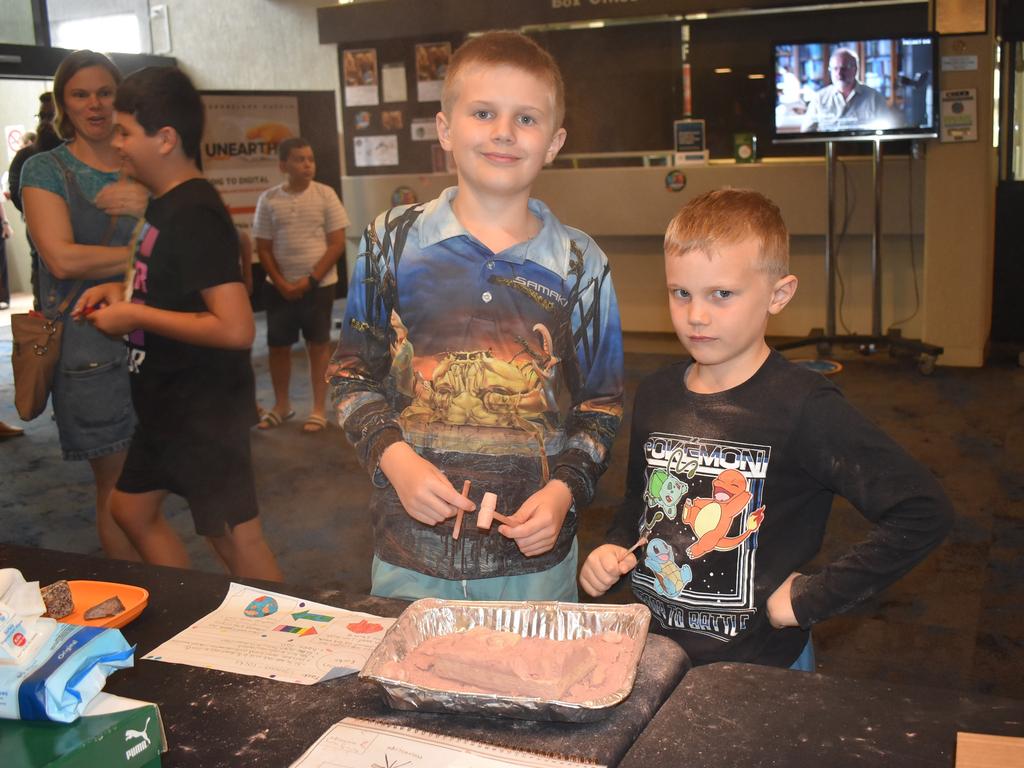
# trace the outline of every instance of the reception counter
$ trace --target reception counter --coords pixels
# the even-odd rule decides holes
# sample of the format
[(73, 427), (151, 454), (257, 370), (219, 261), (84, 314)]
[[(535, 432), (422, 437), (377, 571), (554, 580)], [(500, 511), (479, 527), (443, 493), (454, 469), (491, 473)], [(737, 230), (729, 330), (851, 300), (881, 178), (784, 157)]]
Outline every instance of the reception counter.
[[(791, 234), (791, 270), (801, 279), (797, 296), (787, 309), (769, 324), (769, 335), (800, 336), (826, 324), (826, 280), (824, 257), (828, 196), (823, 158), (772, 160), (750, 164), (715, 161), (707, 165), (678, 166), (687, 179), (681, 191), (670, 191), (666, 184), (667, 167), (552, 169), (541, 172), (532, 194), (546, 202), (564, 223), (581, 229), (593, 236), (609, 256), (619, 301), (624, 331), (672, 332), (663, 285), (662, 240), (667, 223), (682, 204), (699, 193), (725, 186), (752, 188), (762, 192), (779, 205)], [(926, 161), (895, 155), (883, 161), (882, 269), (882, 331), (897, 323), (904, 336), (947, 347), (939, 364), (978, 365), (987, 332), (990, 294), (974, 297), (962, 293), (956, 312), (967, 322), (985, 325), (983, 335), (973, 334), (968, 349), (957, 335), (945, 332), (949, 308), (930, 301), (948, 291), (943, 259), (962, 260), (963, 252), (949, 255), (926, 242)], [(871, 333), (871, 245), (874, 217), (871, 157), (841, 157), (836, 174), (836, 234), (843, 232), (837, 262), (843, 279), (838, 332)], [(359, 235), (373, 216), (409, 194), (425, 202), (456, 181), (450, 174), (392, 175), (343, 177), (343, 198), (353, 223), (348, 234), (348, 265), (350, 272), (358, 253)]]

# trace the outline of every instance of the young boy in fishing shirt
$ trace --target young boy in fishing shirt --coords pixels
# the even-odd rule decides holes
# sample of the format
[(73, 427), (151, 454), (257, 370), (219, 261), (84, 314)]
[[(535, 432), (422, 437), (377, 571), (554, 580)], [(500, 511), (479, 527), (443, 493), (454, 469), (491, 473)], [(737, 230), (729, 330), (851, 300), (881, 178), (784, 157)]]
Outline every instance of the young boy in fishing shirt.
[[(459, 184), (426, 204), (399, 207), (383, 213), (367, 228), (350, 285), (343, 335), (328, 372), (337, 415), (375, 485), (370, 507), (374, 531), (373, 594), (405, 598), (577, 600), (577, 513), (590, 502), (621, 418), (622, 352), (618, 311), (606, 257), (586, 234), (561, 224), (546, 205), (529, 197), (531, 184), (564, 143), (564, 95), (559, 69), (546, 51), (518, 33), (498, 32), (471, 39), (451, 59), (437, 122), (441, 146), (454, 154)], [(497, 511), (513, 518), (492, 530), (479, 530), (469, 513), (455, 539), (456, 511), (472, 512), (485, 491), (497, 494)], [(469, 499), (459, 492), (469, 480)]]
[[(725, 188), (689, 201), (670, 223), (665, 239), (666, 276), (673, 327), (690, 357), (643, 380), (635, 396), (625, 497), (605, 543), (590, 553), (579, 575), (582, 588), (597, 597), (628, 573), (634, 595), (652, 609), (654, 629), (676, 639), (696, 664), (727, 660), (813, 670), (812, 626), (861, 602), (900, 578), (941, 542), (951, 525), (954, 510), (934, 476), (851, 406), (825, 377), (793, 364), (767, 346), (764, 337), (769, 316), (780, 313), (796, 292), (797, 278), (788, 273), (788, 235), (778, 208), (757, 192)], [(813, 575), (799, 573), (820, 550), (833, 497), (845, 496), (875, 526), (864, 540)], [(640, 539), (647, 541), (635, 556), (625, 549)]]

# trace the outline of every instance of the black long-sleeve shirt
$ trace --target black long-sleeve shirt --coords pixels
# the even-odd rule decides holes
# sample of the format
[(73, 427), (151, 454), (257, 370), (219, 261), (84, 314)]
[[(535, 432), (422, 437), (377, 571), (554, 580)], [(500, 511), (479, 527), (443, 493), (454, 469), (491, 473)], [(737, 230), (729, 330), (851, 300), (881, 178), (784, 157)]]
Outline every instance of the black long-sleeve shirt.
[[(831, 382), (772, 353), (753, 378), (732, 389), (711, 395), (688, 392), (683, 381), (688, 361), (666, 367), (642, 382), (635, 398), (625, 498), (609, 533), (609, 541), (629, 547), (642, 533), (649, 539), (630, 578), (634, 594), (653, 610), (652, 628), (676, 639), (696, 663), (732, 660), (789, 666), (804, 648), (811, 625), (845, 611), (896, 581), (941, 542), (952, 524), (952, 505), (932, 474), (854, 408)], [(801, 570), (819, 551), (835, 494), (845, 497), (875, 526), (866, 539), (816, 573), (797, 577), (792, 588), (793, 609), (801, 627), (776, 630), (767, 622), (766, 600), (792, 572)]]

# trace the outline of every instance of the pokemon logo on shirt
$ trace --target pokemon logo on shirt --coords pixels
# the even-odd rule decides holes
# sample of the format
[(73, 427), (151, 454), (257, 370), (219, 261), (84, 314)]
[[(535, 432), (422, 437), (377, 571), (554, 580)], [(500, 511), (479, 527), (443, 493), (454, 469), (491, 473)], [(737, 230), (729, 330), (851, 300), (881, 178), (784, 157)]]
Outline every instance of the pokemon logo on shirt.
[(665, 629), (690, 631), (725, 641), (744, 630), (754, 613), (754, 582), (758, 531), (765, 520), (764, 485), (770, 458), (770, 447), (659, 433), (651, 433), (645, 443), (646, 476), (640, 534), (648, 539), (642, 562), (633, 572), (632, 583), (636, 596), (647, 604), (656, 618)]

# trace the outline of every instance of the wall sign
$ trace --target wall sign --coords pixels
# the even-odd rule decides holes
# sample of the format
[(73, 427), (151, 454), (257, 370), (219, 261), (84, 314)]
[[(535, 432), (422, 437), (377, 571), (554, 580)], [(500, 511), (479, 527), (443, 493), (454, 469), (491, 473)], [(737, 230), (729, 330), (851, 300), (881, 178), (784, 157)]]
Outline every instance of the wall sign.
[(25, 127), (24, 125), (9, 125), (4, 127), (4, 133), (7, 150), (7, 160), (9, 164), (15, 154), (21, 149)]
[(686, 187), (687, 181), (686, 174), (676, 168), (667, 173), (664, 182), (666, 190), (674, 192), (678, 192), (682, 190)]
[(702, 152), (705, 148), (705, 121), (702, 119), (674, 120), (674, 131), (675, 153)]
[(976, 71), (978, 68), (978, 57), (975, 55), (950, 55), (941, 57), (941, 67), (942, 71)]
[(406, 204), (414, 204), (419, 201), (415, 192), (412, 188), (403, 185), (395, 188), (392, 192), (391, 197), (391, 206), (396, 206)]
[(941, 142), (946, 143), (978, 141), (977, 126), (977, 110), (976, 89), (963, 89), (961, 90), (944, 90), (941, 95)]

